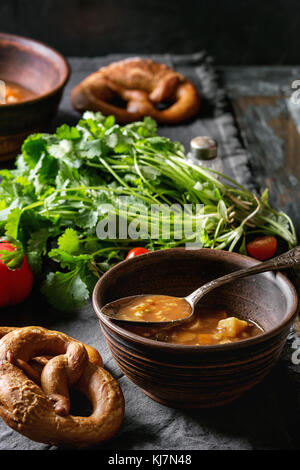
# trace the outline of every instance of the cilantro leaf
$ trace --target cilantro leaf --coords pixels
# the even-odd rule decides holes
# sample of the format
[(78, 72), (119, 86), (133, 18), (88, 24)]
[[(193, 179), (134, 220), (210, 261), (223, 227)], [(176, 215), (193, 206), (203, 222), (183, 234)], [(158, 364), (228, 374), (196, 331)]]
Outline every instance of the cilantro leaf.
[(32, 269), (35, 274), (40, 274), (42, 265), (42, 256), (46, 254), (47, 250), (47, 241), (50, 235), (49, 229), (45, 228), (41, 228), (32, 234), (29, 239), (27, 245), (27, 255), (28, 261)]
[(80, 266), (80, 267), (93, 259), (92, 255), (87, 254), (73, 255), (66, 251), (62, 249), (52, 249), (48, 254), (49, 257), (56, 261), (60, 263), (62, 268), (66, 268), (66, 267), (71, 269), (75, 266)]
[(68, 253), (72, 254), (76, 253), (79, 249), (80, 248), (78, 236), (77, 231), (72, 228), (67, 228), (64, 232), (59, 238), (58, 241), (58, 245), (60, 249), (65, 251)]
[(5, 231), (6, 235), (16, 239), (18, 238), (18, 232), (20, 219), (22, 214), (22, 210), (18, 208), (14, 208), (7, 217), (7, 220), (5, 226)]
[(80, 139), (82, 135), (80, 131), (75, 127), (71, 127), (66, 124), (63, 124), (63, 125), (58, 128), (57, 127), (56, 133), (57, 137), (61, 140), (63, 139), (70, 140), (76, 140)]
[(22, 149), (24, 160), (30, 169), (34, 168), (37, 163), (42, 155), (46, 150), (46, 141), (43, 134), (35, 134), (28, 137), (23, 144)]
[(65, 273), (59, 272), (52, 272), (48, 274), (43, 284), (41, 291), (47, 298), (50, 304), (59, 310), (72, 311), (82, 308), (89, 297), (89, 291), (86, 285), (81, 279), (79, 269), (76, 268), (71, 271)]

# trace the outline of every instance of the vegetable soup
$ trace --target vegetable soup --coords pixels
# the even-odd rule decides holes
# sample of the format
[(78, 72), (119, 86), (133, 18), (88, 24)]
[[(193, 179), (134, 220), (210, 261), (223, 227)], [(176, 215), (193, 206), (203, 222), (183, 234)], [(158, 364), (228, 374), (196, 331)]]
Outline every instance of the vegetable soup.
[(32, 99), (36, 96), (36, 94), (30, 90), (18, 84), (11, 82), (5, 81), (5, 103), (2, 104), (14, 104), (20, 102), (21, 102)]
[(161, 295), (142, 295), (121, 303), (116, 313), (116, 317), (121, 320), (159, 322), (176, 320), (188, 317), (191, 315), (192, 311), (190, 304), (183, 298)]
[(247, 339), (263, 333), (262, 328), (253, 321), (240, 319), (236, 317), (228, 315), (224, 309), (202, 306), (197, 308), (193, 318), (179, 325), (168, 327), (126, 326), (127, 329), (137, 334), (147, 338), (170, 343), (197, 346), (231, 343)]

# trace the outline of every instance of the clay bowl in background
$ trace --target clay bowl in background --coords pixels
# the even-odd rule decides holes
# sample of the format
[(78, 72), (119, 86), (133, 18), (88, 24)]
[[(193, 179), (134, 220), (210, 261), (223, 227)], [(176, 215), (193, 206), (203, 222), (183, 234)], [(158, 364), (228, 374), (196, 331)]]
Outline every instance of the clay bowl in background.
[(174, 345), (148, 339), (132, 333), (101, 315), (100, 308), (106, 303), (126, 296), (146, 293), (185, 296), (202, 284), (235, 270), (254, 265), (258, 262), (251, 258), (234, 253), (209, 249), (187, 250), (179, 248), (152, 252), (120, 263), (108, 271), (97, 283), (93, 295), (93, 305), (109, 348), (120, 369), (151, 398), (168, 406), (192, 408), (209, 407), (222, 405), (235, 399), (262, 380), (276, 362), (282, 350), (294, 318), (298, 310), (298, 297), (295, 289), (289, 280), (282, 274), (266, 273), (243, 279), (219, 288), (208, 295), (202, 302), (207, 305), (224, 307), (230, 315), (234, 315), (256, 321), (264, 330), (264, 334), (240, 342), (209, 346), (196, 346)]
[(14, 104), (0, 105), (0, 161), (12, 158), (18, 153), (25, 138), (31, 133), (44, 130), (56, 113), (62, 94), (70, 73), (68, 64), (62, 55), (53, 49), (37, 41), (9, 34), (0, 33), (0, 79), (17, 83), (37, 94), (34, 99)]

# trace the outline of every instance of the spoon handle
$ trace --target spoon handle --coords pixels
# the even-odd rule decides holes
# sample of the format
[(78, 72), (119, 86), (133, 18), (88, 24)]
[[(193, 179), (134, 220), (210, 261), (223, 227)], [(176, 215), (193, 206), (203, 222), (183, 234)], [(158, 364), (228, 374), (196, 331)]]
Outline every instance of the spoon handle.
[(249, 268), (238, 270), (211, 281), (202, 286), (193, 292), (185, 298), (194, 306), (202, 297), (215, 288), (238, 279), (252, 275), (268, 271), (272, 271), (292, 267), (300, 264), (300, 246), (298, 246), (293, 249), (285, 253), (267, 261), (259, 263)]

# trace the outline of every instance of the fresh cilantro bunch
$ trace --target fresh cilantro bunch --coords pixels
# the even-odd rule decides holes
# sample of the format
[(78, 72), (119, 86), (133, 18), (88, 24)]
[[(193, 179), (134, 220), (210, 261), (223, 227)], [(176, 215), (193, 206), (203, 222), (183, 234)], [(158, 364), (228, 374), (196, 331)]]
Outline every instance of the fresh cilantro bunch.
[[(285, 240), (290, 248), (297, 242), (293, 224), (287, 215), (269, 207), (267, 191), (259, 198), (225, 176), (186, 161), (182, 144), (157, 135), (155, 121), (149, 118), (122, 127), (116, 124), (113, 116), (105, 117), (100, 113), (86, 112), (75, 128), (64, 125), (57, 129), (55, 134), (34, 134), (26, 139), (14, 170), (2, 170), (0, 192), (0, 236), (10, 237), (17, 241), (20, 250), (24, 250), (37, 278), (41, 280), (41, 290), (55, 307), (65, 310), (72, 310), (82, 307), (89, 297), (98, 278), (114, 264), (124, 259), (126, 252), (136, 245), (143, 245), (150, 249), (161, 249), (199, 241), (206, 247), (245, 251), (245, 241), (248, 234), (272, 234)], [(173, 215), (171, 231), (167, 239), (162, 237), (152, 240), (146, 229), (140, 238), (134, 240), (120, 238), (117, 233), (114, 239), (99, 239), (96, 233), (97, 223), (107, 216), (107, 205), (117, 218), (127, 217), (127, 223), (131, 222), (137, 213), (148, 214), (152, 204), (163, 204), (167, 207), (189, 204), (194, 208), (203, 205), (199, 210), (192, 210), (185, 222), (191, 227), (190, 235), (177, 238), (182, 224), (181, 214)], [(153, 213), (151, 222), (161, 225), (162, 221)], [(196, 226), (199, 232), (192, 230)]]

